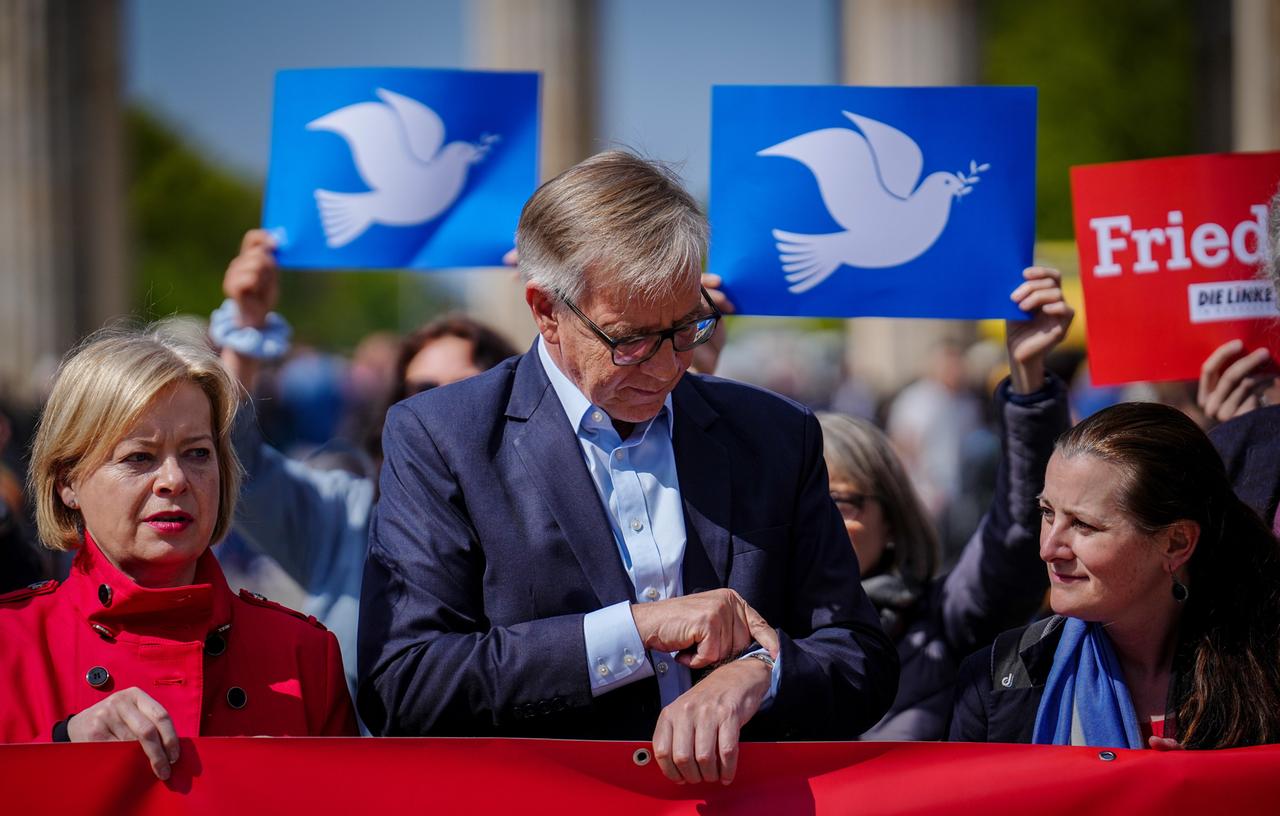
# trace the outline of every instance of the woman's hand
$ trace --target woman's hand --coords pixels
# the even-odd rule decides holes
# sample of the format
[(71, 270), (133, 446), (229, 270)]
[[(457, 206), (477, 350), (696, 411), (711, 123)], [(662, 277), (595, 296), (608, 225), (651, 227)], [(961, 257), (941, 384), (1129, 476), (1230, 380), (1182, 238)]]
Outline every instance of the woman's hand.
[[(711, 375), (715, 373), (721, 351), (726, 341), (725, 325), (723, 319), (719, 324), (713, 337), (708, 341), (694, 350), (691, 368), (698, 373)], [(715, 305), (724, 315), (735, 313), (735, 307), (720, 288), (722, 282), (720, 276), (703, 273), (701, 283)]]
[(1044, 361), (1050, 351), (1057, 346), (1066, 335), (1075, 313), (1063, 297), (1060, 271), (1045, 267), (1029, 267), (1023, 271), (1024, 282), (1011, 293), (1011, 298), (1022, 311), (1030, 315), (1029, 319), (1020, 321), (1006, 321), (1006, 340), (1010, 367), (1011, 385), (1015, 393), (1024, 394), (1032, 393), (1043, 386), (1045, 374)]
[(1163, 752), (1179, 750), (1185, 750), (1183, 746), (1175, 739), (1160, 737), (1153, 735), (1148, 738), (1148, 744), (1150, 749)]
[(223, 289), (226, 296), (234, 301), (239, 309), (242, 325), (258, 328), (265, 327), (267, 316), (276, 306), (279, 294), (278, 268), (274, 253), (274, 241), (268, 231), (256, 229), (247, 232), (243, 238), (239, 254), (231, 261), (224, 276)]
[(139, 741), (157, 777), (163, 781), (169, 778), (172, 765), (179, 759), (179, 741), (172, 722), (166, 710), (155, 700), (136, 686), (115, 693), (89, 708), (74, 715), (68, 723), (68, 737), (72, 742), (93, 741)]
[(1231, 340), (1215, 350), (1203, 363), (1197, 393), (1197, 403), (1211, 423), (1222, 422), (1256, 409), (1263, 404), (1263, 396), (1276, 380), (1277, 368), (1267, 348), (1259, 348), (1245, 354), (1242, 340)]

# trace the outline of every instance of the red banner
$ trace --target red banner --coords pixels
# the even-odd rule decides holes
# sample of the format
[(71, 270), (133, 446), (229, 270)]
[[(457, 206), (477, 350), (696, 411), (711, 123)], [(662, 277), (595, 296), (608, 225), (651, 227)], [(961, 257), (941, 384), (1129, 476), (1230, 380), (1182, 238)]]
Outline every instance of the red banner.
[(0, 812), (100, 814), (229, 814), (428, 813), (685, 814), (951, 813), (1069, 815), (1103, 812), (1168, 814), (1275, 813), (1280, 786), (1280, 746), (1210, 752), (1102, 751), (1090, 748), (926, 743), (811, 743), (743, 745), (737, 781), (732, 784), (675, 785), (664, 778), (642, 743), (480, 739), (304, 739), (201, 738), (181, 741), (181, 757), (169, 782), (156, 781), (136, 743), (100, 743), (0, 746)]
[(1075, 167), (1071, 171), (1076, 238), (1086, 305), (1090, 371), (1094, 384), (1103, 385), (1145, 380), (1196, 379), (1206, 357), (1226, 340), (1243, 339), (1248, 350), (1266, 345), (1280, 359), (1280, 312), (1271, 284), (1256, 277), (1266, 253), (1267, 205), (1280, 181), (1280, 152), (1194, 156)]

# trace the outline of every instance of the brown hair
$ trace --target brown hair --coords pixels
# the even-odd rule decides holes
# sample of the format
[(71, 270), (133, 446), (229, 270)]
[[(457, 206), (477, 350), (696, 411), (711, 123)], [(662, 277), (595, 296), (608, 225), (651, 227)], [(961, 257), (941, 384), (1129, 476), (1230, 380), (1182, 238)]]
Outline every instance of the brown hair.
[(394, 404), (410, 396), (405, 379), (408, 368), (413, 359), (429, 344), (444, 337), (453, 337), (468, 341), (472, 344), (472, 363), (482, 371), (490, 369), (518, 352), (506, 339), (484, 324), (465, 315), (455, 313), (440, 317), (418, 328), (406, 336), (400, 343), (395, 371), (390, 404)]
[(1220, 457), (1205, 433), (1181, 412), (1167, 406), (1148, 403), (1124, 403), (1099, 412), (1065, 433), (1056, 444), (1061, 456), (1090, 455), (1119, 467), (1123, 475), (1119, 505), (1138, 529), (1152, 534), (1178, 521), (1189, 520), (1199, 524), (1200, 537), (1188, 565), (1190, 593), (1180, 623), (1178, 660), (1187, 670), (1174, 694), (1179, 741), (1191, 748), (1223, 748), (1261, 744), (1280, 740), (1280, 546), (1266, 524), (1235, 495)]
[(210, 545), (220, 540), (230, 527), (240, 483), (241, 469), (230, 438), (238, 403), (238, 387), (209, 348), (155, 332), (109, 328), (90, 335), (64, 358), (41, 416), (32, 447), (29, 487), (35, 502), (37, 529), (43, 545), (54, 550), (74, 550), (83, 544), (81, 511), (66, 506), (59, 494), (59, 487), (79, 479), (103, 464), (112, 448), (126, 435), (157, 395), (174, 385), (190, 381), (203, 390), (210, 402), (213, 438), (219, 467), (219, 507)]

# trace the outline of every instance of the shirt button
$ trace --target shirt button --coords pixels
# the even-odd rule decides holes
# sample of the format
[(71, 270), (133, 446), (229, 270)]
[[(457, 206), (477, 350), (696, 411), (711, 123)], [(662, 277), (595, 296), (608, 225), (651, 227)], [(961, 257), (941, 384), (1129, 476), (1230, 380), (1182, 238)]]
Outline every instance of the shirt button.
[(606, 677), (609, 673), (609, 669), (607, 665), (602, 662), (597, 667), (598, 674), (602, 677)]
[(601, 412), (597, 410), (591, 413), (591, 420), (598, 423), (603, 421), (603, 416)]
[(655, 669), (659, 675), (665, 675), (668, 669), (668, 664), (664, 661), (659, 661), (656, 665)]
[(652, 601), (658, 599), (660, 595), (659, 591), (653, 587), (647, 587), (644, 592), (644, 596), (648, 599)]
[(629, 667), (635, 665), (636, 659), (633, 655), (628, 652), (625, 655), (623, 659), (624, 664)]
[(102, 606), (107, 607), (111, 606), (113, 595), (112, 589), (108, 584), (104, 583), (98, 587), (98, 597)]
[(625, 453), (623, 449), (620, 448), (615, 451), (614, 456), (615, 460), (623, 460)]
[(633, 531), (638, 532), (642, 531), (644, 529), (644, 525), (642, 521), (637, 518), (631, 521), (630, 526)]

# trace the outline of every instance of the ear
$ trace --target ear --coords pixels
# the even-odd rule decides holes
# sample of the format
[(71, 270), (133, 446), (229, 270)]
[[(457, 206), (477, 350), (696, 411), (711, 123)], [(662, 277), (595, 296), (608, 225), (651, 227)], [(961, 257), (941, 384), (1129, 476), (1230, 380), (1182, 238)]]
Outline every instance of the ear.
[(538, 330), (546, 343), (558, 345), (558, 320), (555, 314), (556, 298), (545, 291), (536, 282), (528, 281), (525, 285), (525, 297)]
[(59, 482), (58, 489), (59, 495), (65, 505), (72, 509), (79, 509), (78, 502), (75, 491), (71, 486)]
[(1163, 542), (1163, 554), (1170, 574), (1176, 573), (1180, 569), (1190, 560), (1197, 546), (1201, 531), (1198, 523), (1190, 520), (1181, 520), (1172, 524), (1164, 531)]

